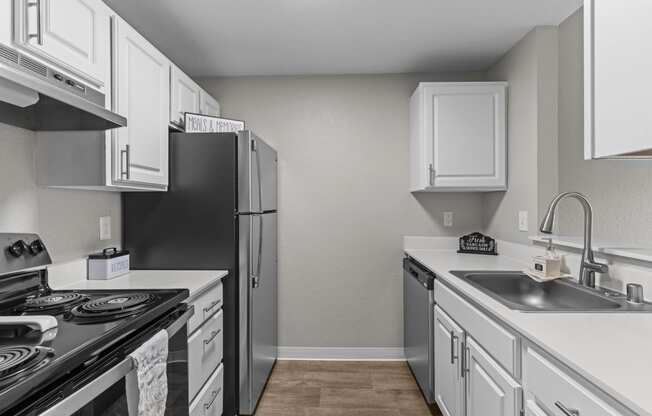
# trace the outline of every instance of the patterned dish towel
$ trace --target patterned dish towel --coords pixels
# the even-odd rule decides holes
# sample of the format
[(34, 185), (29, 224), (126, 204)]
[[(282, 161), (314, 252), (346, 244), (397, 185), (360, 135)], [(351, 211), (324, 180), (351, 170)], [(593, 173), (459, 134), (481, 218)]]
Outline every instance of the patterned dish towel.
[(127, 399), (129, 410), (129, 416), (164, 416), (168, 391), (167, 372), (168, 344), (168, 331), (162, 330), (155, 335), (136, 350), (130, 356), (134, 363), (135, 370), (129, 373), (126, 380)]

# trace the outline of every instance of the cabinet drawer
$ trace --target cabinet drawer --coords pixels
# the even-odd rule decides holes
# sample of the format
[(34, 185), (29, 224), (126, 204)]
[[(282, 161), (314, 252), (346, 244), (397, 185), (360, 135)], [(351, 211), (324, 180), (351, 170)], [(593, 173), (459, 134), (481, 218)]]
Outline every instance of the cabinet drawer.
[(565, 415), (559, 406), (563, 406), (571, 412), (576, 411), (579, 416), (623, 416), (615, 410), (537, 352), (528, 346), (524, 352), (523, 382), (526, 395), (526, 407), (531, 415), (543, 415), (542, 408), (554, 415)]
[(188, 322), (188, 334), (192, 334), (197, 329), (208, 319), (220, 310), (222, 306), (223, 296), (223, 292), (222, 283), (220, 283), (203, 294), (191, 303), (194, 305), (195, 312)]
[(223, 365), (220, 365), (211, 376), (206, 384), (192, 402), (189, 411), (189, 416), (221, 416), (223, 411)]
[(202, 386), (218, 366), (222, 360), (223, 352), (223, 312), (220, 310), (195, 332), (188, 340), (188, 355), (189, 399), (192, 400), (197, 394)]
[(517, 376), (516, 372), (519, 356), (519, 340), (517, 336), (511, 333), (481, 312), (459, 296), (439, 281), (435, 282), (435, 301), (461, 326), (501, 365), (513, 376)]

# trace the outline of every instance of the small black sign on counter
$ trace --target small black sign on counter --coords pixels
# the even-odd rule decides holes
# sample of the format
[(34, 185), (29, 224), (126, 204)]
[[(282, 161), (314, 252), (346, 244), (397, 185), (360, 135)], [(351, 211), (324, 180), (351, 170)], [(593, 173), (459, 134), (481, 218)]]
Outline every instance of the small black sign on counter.
[(497, 245), (495, 239), (478, 232), (476, 232), (460, 237), (459, 242), (459, 248), (458, 253), (471, 254), (493, 255), (497, 255)]

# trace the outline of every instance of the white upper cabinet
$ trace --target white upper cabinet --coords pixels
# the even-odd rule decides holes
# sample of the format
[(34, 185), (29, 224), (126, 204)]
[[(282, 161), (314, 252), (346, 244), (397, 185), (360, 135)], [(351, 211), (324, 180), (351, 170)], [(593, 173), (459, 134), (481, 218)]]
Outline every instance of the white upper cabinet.
[(121, 18), (115, 16), (113, 29), (114, 41), (114, 98), (117, 112), (127, 117), (129, 126), (114, 130), (114, 181), (123, 183), (140, 184), (156, 187), (165, 188), (168, 183), (168, 159), (169, 155), (168, 124), (170, 112), (170, 61)]
[(200, 113), (200, 96), (202, 91), (198, 84), (194, 81), (177, 67), (172, 64), (171, 71), (170, 83), (171, 103), (170, 122), (180, 127), (184, 126), (185, 113)]
[(203, 90), (201, 90), (200, 95), (200, 113), (206, 115), (212, 116), (216, 116), (216, 117), (220, 116), (220, 107), (219, 102)]
[(100, 0), (14, 0), (15, 33), (14, 38), (17, 45), (42, 59), (49, 61), (101, 88), (106, 86), (110, 78), (108, 73), (110, 58), (110, 22), (111, 10)]
[(584, 0), (584, 63), (585, 159), (652, 157), (652, 136), (650, 132), (649, 121), (652, 117), (652, 108), (649, 104), (652, 88), (645, 80), (652, 71), (652, 57), (643, 50), (639, 45), (651, 36), (652, 3), (648, 0), (631, 0), (626, 2), (615, 0)]
[(470, 82), (468, 83), (420, 83), (410, 100), (410, 171), (411, 183), (410, 188), (411, 192), (458, 191), (494, 191), (507, 189), (506, 100), (507, 83), (502, 82)]

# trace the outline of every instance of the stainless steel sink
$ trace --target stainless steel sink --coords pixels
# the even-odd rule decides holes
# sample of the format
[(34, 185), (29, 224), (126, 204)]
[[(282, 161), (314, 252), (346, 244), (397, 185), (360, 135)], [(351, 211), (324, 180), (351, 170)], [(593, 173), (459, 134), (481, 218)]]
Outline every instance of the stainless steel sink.
[(652, 303), (635, 304), (627, 302), (625, 296), (617, 292), (601, 289), (593, 289), (581, 286), (569, 279), (559, 279), (554, 281), (542, 283), (537, 282), (521, 272), (467, 271), (451, 271), (452, 274), (464, 280), (511, 309), (530, 312), (652, 312)]

